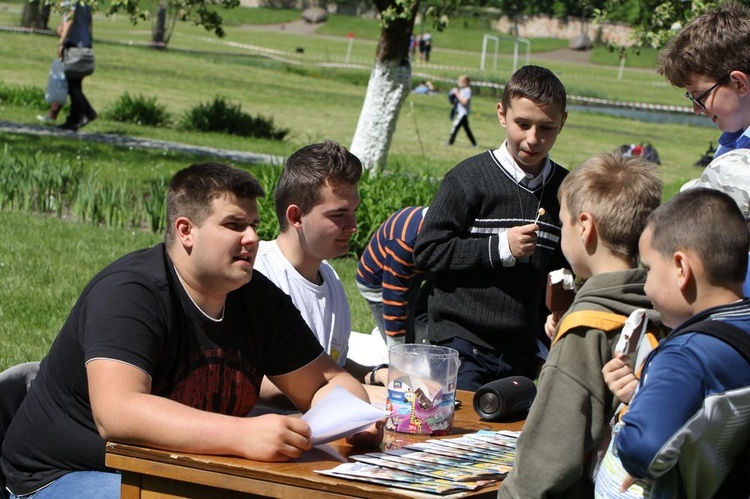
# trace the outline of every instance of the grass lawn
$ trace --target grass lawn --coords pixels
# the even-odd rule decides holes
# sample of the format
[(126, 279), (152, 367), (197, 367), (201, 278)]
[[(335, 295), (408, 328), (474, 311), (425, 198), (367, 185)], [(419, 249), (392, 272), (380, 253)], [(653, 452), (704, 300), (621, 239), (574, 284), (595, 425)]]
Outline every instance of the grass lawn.
[[(86, 127), (85, 132), (119, 134), (284, 156), (309, 143), (329, 138), (349, 146), (359, 117), (379, 32), (375, 21), (335, 16), (313, 36), (248, 28), (248, 24), (286, 23), (299, 17), (299, 12), (239, 9), (225, 13), (227, 37), (220, 41), (200, 28), (180, 23), (167, 52), (144, 48), (149, 39), (149, 23), (133, 26), (121, 16), (107, 18), (98, 14), (94, 24), (98, 69), (83, 85), (96, 110), (105, 111), (123, 92), (155, 98), (171, 112), (174, 124), (190, 107), (221, 95), (247, 112), (272, 117), (279, 126), (291, 129), (286, 141), (280, 142), (181, 131), (175, 126), (157, 128), (118, 123), (101, 118)], [(101, 267), (128, 251), (153, 244), (161, 237), (150, 233), (104, 229), (34, 215), (0, 212), (0, 224), (6, 234), (24, 234), (2, 239), (0, 249), (0, 369), (17, 362), (38, 359), (45, 352), (83, 286)], [(720, 133), (715, 127), (649, 123), (576, 110), (571, 112), (551, 157), (569, 169), (596, 153), (647, 140), (660, 152), (666, 199), (672, 196), (683, 182), (701, 173), (693, 164)], [(448, 105), (443, 95), (410, 95), (401, 112), (385, 170), (437, 178), (461, 160), (476, 153), (462, 134), (454, 147), (443, 147), (449, 130)], [(138, 151), (85, 141), (75, 137), (38, 137), (0, 133), (0, 145), (20, 154), (36, 154), (61, 162), (76, 162), (115, 182), (167, 177), (197, 159), (167, 151)], [(551, 67), (562, 80), (570, 94), (683, 106), (687, 103), (680, 91), (669, 87), (652, 68), (636, 68), (654, 54), (645, 54), (619, 77), (618, 60), (607, 53), (591, 54), (607, 64), (578, 65), (543, 58), (539, 49), (549, 50), (567, 46), (567, 42), (533, 40), (530, 62)], [(414, 65), (415, 78), (432, 78), (444, 93), (460, 73), (469, 73), (474, 81), (505, 82), (512, 68), (512, 58), (504, 51), (497, 70), (479, 71), (481, 36), (489, 29), (478, 22), (456, 23), (443, 33), (434, 32), (433, 65)], [(51, 36), (0, 31), (0, 85), (44, 87), (56, 43)], [(477, 86), (472, 108), (471, 125), (482, 148), (496, 148), (505, 136), (496, 119), (496, 94)], [(343, 281), (352, 307), (354, 329), (368, 333), (374, 325), (369, 311), (354, 286), (355, 257), (332, 261)], [(2, 120), (30, 123), (45, 109), (0, 102)], [(0, 26), (17, 23), (21, 2), (0, 2)], [(322, 65), (344, 61), (350, 30), (356, 34), (350, 61), (361, 67), (335, 68)], [(362, 203), (380, 203), (384, 200), (363, 198)], [(261, 172), (264, 166), (253, 166), (250, 171)]]

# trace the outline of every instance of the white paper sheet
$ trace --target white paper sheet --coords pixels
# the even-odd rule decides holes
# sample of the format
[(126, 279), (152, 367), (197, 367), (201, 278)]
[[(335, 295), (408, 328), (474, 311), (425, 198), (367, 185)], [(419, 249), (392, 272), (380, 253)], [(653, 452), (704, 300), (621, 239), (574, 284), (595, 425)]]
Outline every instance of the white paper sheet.
[(361, 400), (339, 386), (335, 386), (328, 394), (306, 413), (301, 417), (310, 425), (312, 432), (311, 442), (315, 445), (326, 443), (344, 437), (353, 435), (365, 429), (375, 422), (388, 416), (389, 412), (377, 408)]

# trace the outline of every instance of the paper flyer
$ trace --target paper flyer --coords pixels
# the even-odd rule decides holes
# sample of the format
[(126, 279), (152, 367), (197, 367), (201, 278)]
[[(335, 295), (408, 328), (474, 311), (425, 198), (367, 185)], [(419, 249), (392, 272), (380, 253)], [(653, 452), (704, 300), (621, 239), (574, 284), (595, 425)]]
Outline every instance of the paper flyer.
[(306, 413), (301, 417), (310, 426), (312, 433), (311, 441), (314, 446), (326, 443), (344, 437), (353, 435), (367, 428), (375, 422), (388, 416), (389, 412), (377, 408), (358, 398), (346, 390), (338, 386), (334, 386), (330, 392)]

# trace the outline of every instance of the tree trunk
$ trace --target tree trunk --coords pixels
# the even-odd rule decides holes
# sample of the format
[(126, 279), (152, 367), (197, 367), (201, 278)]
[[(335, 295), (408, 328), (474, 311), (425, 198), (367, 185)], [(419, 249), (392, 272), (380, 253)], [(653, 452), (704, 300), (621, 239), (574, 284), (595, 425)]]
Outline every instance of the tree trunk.
[(161, 2), (158, 7), (156, 18), (152, 31), (152, 47), (162, 51), (166, 49), (165, 37), (166, 29), (166, 14), (167, 8), (165, 3)]
[(31, 1), (24, 2), (21, 19), (21, 27), (30, 28), (36, 28), (39, 22), (40, 12), (39, 13), (40, 0), (33, 0)]
[[(411, 89), (411, 66), (409, 60), (409, 45), (419, 1), (415, 1), (409, 8), (408, 15), (391, 20), (382, 30), (376, 53), (376, 60), (369, 80), (365, 98), (350, 150), (362, 161), (364, 168), (370, 171), (381, 170), (385, 167), (388, 152), (396, 126), (400, 109)], [(375, 2), (381, 14), (386, 8), (398, 5), (395, 0)]]

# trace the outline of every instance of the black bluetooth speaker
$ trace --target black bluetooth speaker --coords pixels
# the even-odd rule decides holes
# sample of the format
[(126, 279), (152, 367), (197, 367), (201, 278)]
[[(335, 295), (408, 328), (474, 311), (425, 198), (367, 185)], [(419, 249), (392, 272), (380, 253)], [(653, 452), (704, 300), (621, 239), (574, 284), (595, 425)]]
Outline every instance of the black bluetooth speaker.
[(497, 421), (509, 417), (524, 414), (528, 411), (536, 395), (536, 386), (531, 379), (521, 376), (512, 376), (487, 383), (478, 389), (475, 393), (473, 400), (474, 409), (483, 421)]

